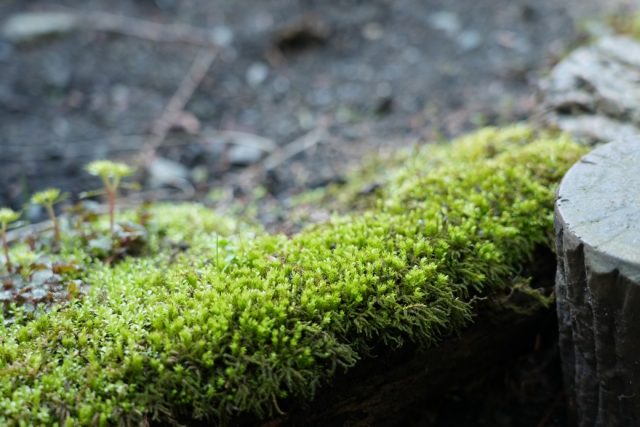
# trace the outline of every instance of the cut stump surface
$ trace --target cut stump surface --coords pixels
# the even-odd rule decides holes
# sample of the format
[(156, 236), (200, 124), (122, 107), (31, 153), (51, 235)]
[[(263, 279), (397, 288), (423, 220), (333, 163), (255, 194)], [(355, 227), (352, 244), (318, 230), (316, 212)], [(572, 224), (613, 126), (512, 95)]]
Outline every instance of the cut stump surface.
[(561, 349), (565, 384), (571, 412), (577, 425), (619, 426), (640, 425), (640, 139), (629, 139), (599, 147), (587, 155), (568, 172), (559, 189), (556, 205), (556, 228), (558, 263), (556, 287)]
[(640, 87), (637, 82), (640, 77), (640, 43), (636, 40), (626, 37), (607, 37), (591, 45), (580, 48), (569, 55), (554, 68), (548, 77), (541, 82), (540, 86), (544, 96), (545, 121), (588, 142), (603, 142), (634, 137), (640, 133)]

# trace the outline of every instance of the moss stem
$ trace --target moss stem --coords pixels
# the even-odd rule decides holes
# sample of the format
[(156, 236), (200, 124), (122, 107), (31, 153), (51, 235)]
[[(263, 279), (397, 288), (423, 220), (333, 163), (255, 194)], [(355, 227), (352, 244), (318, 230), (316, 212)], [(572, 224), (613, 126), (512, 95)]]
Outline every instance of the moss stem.
[(46, 205), (46, 209), (51, 221), (52, 221), (54, 230), (54, 242), (55, 244), (59, 244), (61, 240), (61, 234), (60, 229), (59, 222), (52, 204), (51, 203)]
[(110, 232), (113, 238), (115, 227), (115, 212), (116, 194), (114, 189), (110, 188), (107, 191), (108, 205), (108, 209), (110, 228)]
[(2, 244), (5, 258), (6, 266), (8, 273), (12, 273), (13, 271), (13, 267), (10, 259), (9, 250), (9, 246), (7, 241), (6, 230), (6, 224), (2, 225), (0, 236), (1, 235)]

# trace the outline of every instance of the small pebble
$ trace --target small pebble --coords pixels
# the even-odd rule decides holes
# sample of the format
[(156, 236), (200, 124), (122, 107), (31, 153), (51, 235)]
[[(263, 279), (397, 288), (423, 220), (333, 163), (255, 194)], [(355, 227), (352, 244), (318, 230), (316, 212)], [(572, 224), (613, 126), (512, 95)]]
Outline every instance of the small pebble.
[(252, 146), (244, 145), (235, 145), (230, 148), (228, 153), (229, 161), (232, 165), (237, 166), (247, 166), (255, 163), (262, 158), (263, 152), (260, 148)]
[(370, 41), (376, 41), (382, 39), (384, 36), (384, 29), (379, 23), (375, 22), (371, 22), (366, 24), (362, 30), (362, 33), (365, 38)]
[(456, 40), (458, 44), (463, 51), (469, 51), (473, 50), (477, 48), (481, 45), (482, 41), (480, 34), (476, 31), (470, 30), (465, 30), (459, 34)]
[(448, 36), (453, 36), (460, 32), (462, 28), (462, 24), (457, 14), (447, 11), (440, 11), (429, 15), (429, 21), (430, 25), (435, 29), (445, 32)]
[(165, 158), (157, 157), (156, 156), (147, 168), (149, 175), (149, 184), (153, 187), (174, 186), (182, 184), (188, 181), (189, 171), (186, 167), (179, 163)]
[(269, 71), (268, 67), (263, 63), (258, 62), (251, 65), (248, 69), (246, 75), (246, 80), (249, 85), (256, 87), (263, 83), (266, 79), (268, 77)]
[(215, 43), (223, 47), (226, 47), (230, 46), (234, 39), (234, 35), (232, 31), (229, 27), (223, 26), (217, 26), (212, 31), (212, 38)]

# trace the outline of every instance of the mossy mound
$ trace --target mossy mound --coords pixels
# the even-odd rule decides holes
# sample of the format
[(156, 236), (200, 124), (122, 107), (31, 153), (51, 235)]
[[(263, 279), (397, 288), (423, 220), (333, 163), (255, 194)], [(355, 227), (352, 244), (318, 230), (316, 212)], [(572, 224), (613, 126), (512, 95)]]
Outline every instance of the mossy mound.
[(610, 24), (615, 32), (622, 35), (626, 35), (640, 40), (640, 12), (634, 12), (630, 13), (622, 15), (622, 14), (611, 16), (606, 19), (607, 23)]
[(199, 207), (162, 207), (162, 226), (170, 235), (190, 242), (187, 251), (169, 254), (162, 250), (142, 258), (127, 258), (112, 266), (94, 262), (84, 279), (91, 289), (86, 298), (38, 315), (19, 315), (0, 330), (0, 422), (4, 425), (134, 425), (188, 418), (224, 423), (241, 413), (265, 418), (278, 412), (279, 399), (310, 399), (338, 368), (354, 366), (375, 345), (398, 346), (407, 340), (426, 346), (472, 322), (475, 299), (510, 285), (539, 244), (550, 245), (555, 184), (584, 151), (563, 137), (537, 137), (527, 128), (517, 127), (504, 130), (484, 130), (446, 147), (420, 149), (388, 179), (368, 210), (351, 215), (337, 216), (327, 223), (312, 226), (292, 237), (243, 231)]

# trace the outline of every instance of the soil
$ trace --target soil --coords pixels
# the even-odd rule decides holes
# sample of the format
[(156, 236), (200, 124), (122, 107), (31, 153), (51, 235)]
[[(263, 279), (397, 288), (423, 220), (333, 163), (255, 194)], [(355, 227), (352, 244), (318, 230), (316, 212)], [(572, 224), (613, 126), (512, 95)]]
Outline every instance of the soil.
[[(481, 124), (500, 124), (529, 118), (535, 105), (535, 79), (581, 38), (575, 27), (586, 18), (609, 13), (625, 5), (625, 0), (554, 1), (494, 0), (490, 2), (398, 0), (344, 0), (328, 2), (305, 0), (233, 1), (122, 0), (62, 1), (55, 2), (7, 1), (0, 3), (0, 18), (27, 11), (103, 11), (165, 24), (180, 23), (210, 30), (224, 47), (185, 108), (201, 127), (197, 133), (172, 132), (156, 153), (193, 169), (196, 165), (200, 182), (196, 198), (211, 188), (250, 189), (262, 184), (277, 197), (340, 180), (346, 169), (380, 146), (401, 146), (417, 140), (431, 140), (455, 135)], [(32, 192), (51, 185), (74, 191), (97, 187), (81, 169), (88, 160), (105, 157), (131, 160), (141, 149), (162, 112), (202, 47), (178, 43), (157, 43), (121, 35), (85, 29), (28, 43), (15, 44), (0, 37), (0, 203), (19, 207)], [(280, 165), (268, 174), (254, 174), (248, 183), (242, 169), (229, 161), (229, 148), (208, 136), (210, 131), (237, 130), (264, 136), (283, 146), (321, 125), (328, 126), (328, 137)]]
[[(531, 118), (536, 106), (536, 81), (558, 60), (585, 37), (576, 29), (588, 18), (601, 17), (632, 5), (631, 0), (494, 0), (476, 3), (465, 0), (241, 0), (63, 0), (48, 2), (6, 0), (0, 3), (0, 22), (18, 12), (37, 11), (107, 12), (163, 24), (177, 23), (210, 30), (219, 45), (218, 56), (186, 104), (181, 127), (173, 130), (151, 154), (181, 164), (188, 173), (188, 189), (178, 185), (171, 197), (203, 199), (214, 189), (241, 198), (262, 185), (276, 202), (307, 189), (341, 181), (347, 171), (376, 150), (451, 137), (481, 125), (507, 123)], [(192, 43), (155, 42), (86, 28), (26, 43), (13, 43), (0, 35), (0, 204), (21, 207), (32, 192), (52, 185), (74, 193), (100, 186), (83, 172), (82, 166), (96, 157), (134, 161), (151, 138), (157, 120), (203, 48)], [(557, 376), (557, 356), (551, 345), (540, 360), (514, 361), (514, 365), (496, 374), (496, 378), (522, 378), (539, 385), (523, 397), (512, 398), (513, 383), (498, 385), (497, 403), (504, 397), (504, 421), (493, 425), (563, 425), (562, 393)], [(275, 144), (263, 144), (263, 152), (233, 153), (234, 145), (220, 139), (218, 131), (240, 131), (265, 137)], [(282, 147), (321, 127), (324, 135), (267, 171), (264, 160), (270, 152), (283, 155)], [(440, 407), (449, 413), (437, 419), (466, 425), (471, 414), (459, 415), (462, 408), (469, 408), (459, 396)], [(146, 186), (151, 184), (149, 173), (140, 176)]]

